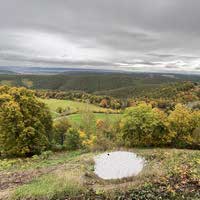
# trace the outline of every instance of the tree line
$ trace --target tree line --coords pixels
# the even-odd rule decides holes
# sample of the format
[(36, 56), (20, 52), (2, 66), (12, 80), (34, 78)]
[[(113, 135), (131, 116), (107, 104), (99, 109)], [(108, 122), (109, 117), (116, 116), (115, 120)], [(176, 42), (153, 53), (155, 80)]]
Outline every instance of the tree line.
[(91, 94), (84, 92), (66, 91), (62, 91), (44, 90), (37, 90), (35, 94), (36, 94), (37, 97), (44, 98), (49, 98), (67, 100), (73, 100), (88, 103), (94, 104), (105, 108), (120, 109), (127, 105), (125, 103), (123, 100), (107, 96), (100, 96)]

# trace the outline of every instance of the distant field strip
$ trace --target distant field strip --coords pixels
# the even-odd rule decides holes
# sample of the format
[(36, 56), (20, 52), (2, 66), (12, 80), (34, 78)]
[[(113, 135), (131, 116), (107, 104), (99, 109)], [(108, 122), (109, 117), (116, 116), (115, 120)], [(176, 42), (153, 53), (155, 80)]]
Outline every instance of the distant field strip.
[(69, 107), (70, 109), (71, 110), (75, 112), (76, 111), (82, 111), (86, 109), (88, 109), (92, 111), (93, 112), (106, 112), (107, 109), (106, 108), (102, 108), (92, 104), (87, 103), (79, 102), (68, 100), (49, 99), (41, 99), (41, 101), (42, 101), (47, 104), (47, 105), (51, 110), (52, 111), (56, 111), (57, 108), (60, 107), (64, 109)]
[[(99, 113), (94, 113), (95, 120), (100, 119), (105, 120), (116, 121), (116, 120), (121, 118), (122, 116), (122, 114), (115, 114)], [(70, 119), (68, 120), (74, 123), (80, 123), (82, 118), (81, 114), (72, 114), (72, 115), (60, 117), (59, 117), (54, 120), (57, 120), (65, 118)]]
[[(111, 119), (111, 120), (116, 119), (121, 116), (119, 115), (121, 114), (110, 114), (110, 112), (118, 112), (111, 109), (102, 108), (98, 106), (92, 104), (80, 102), (73, 101), (67, 100), (49, 99), (39, 99), (43, 102), (48, 106), (51, 112), (53, 119), (58, 119), (64, 117), (68, 117), (71, 121), (75, 122), (75, 121), (79, 122), (81, 119), (81, 113), (85, 111), (88, 111), (93, 112), (97, 120), (98, 119), (104, 119), (107, 117)], [(67, 109), (66, 108), (69, 110), (70, 114), (66, 116), (63, 116), (57, 112), (57, 108)], [(78, 114), (73, 114), (76, 113)]]

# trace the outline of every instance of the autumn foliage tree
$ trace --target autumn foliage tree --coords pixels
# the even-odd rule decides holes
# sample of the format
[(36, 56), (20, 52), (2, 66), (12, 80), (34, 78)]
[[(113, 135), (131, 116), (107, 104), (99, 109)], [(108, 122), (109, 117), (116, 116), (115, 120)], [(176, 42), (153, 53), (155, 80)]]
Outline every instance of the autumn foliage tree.
[(69, 119), (64, 118), (60, 120), (58, 120), (55, 122), (53, 127), (54, 131), (53, 130), (54, 134), (54, 139), (57, 145), (58, 144), (63, 145), (66, 137), (66, 134), (68, 130), (71, 126), (71, 125), (68, 120)]
[(108, 108), (108, 100), (106, 99), (102, 99), (99, 105), (102, 107), (106, 108), (107, 106)]
[(144, 103), (132, 108), (127, 109), (123, 118), (120, 125), (121, 127), (121, 137), (123, 141), (124, 144), (129, 147), (138, 146), (149, 146), (162, 144), (166, 137), (167, 131), (167, 129), (165, 125), (166, 121), (166, 117), (164, 113), (165, 112), (160, 111), (157, 109), (153, 109), (151, 105), (148, 105)]
[(173, 146), (184, 147), (195, 145), (197, 145), (197, 141), (195, 136), (194, 134), (196, 133), (195, 130), (200, 127), (200, 112), (198, 111), (193, 111), (181, 104), (177, 104), (174, 111), (171, 112), (168, 118), (169, 128), (169, 129), (173, 136), (172, 143)]
[(177, 104), (174, 110), (169, 113), (169, 115), (160, 110), (156, 108), (152, 108), (152, 106), (147, 104), (141, 104), (135, 107), (127, 109), (123, 118), (120, 124), (120, 130), (119, 138), (125, 145), (129, 147), (138, 146), (168, 146), (182, 148), (188, 147), (191, 148), (199, 148), (200, 146), (199, 138), (200, 130), (200, 111), (194, 111), (181, 104)]
[(1, 154), (16, 156), (28, 156), (39, 153), (49, 147), (52, 137), (51, 133), (52, 127), (52, 121), (51, 116), (49, 111), (46, 107), (44, 103), (40, 102), (35, 96), (33, 92), (24, 88), (9, 87), (3, 86), (5, 87), (0, 87), (0, 148)]

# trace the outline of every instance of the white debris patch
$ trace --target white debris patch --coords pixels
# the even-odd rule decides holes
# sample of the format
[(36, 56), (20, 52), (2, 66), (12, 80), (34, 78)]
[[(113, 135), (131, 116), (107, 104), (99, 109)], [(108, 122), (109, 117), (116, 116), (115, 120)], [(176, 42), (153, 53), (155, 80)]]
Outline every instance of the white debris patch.
[(122, 151), (115, 151), (117, 152), (105, 153), (104, 153), (95, 157), (95, 174), (101, 178), (106, 180), (111, 179), (117, 179), (134, 176), (138, 175), (138, 174), (143, 168), (145, 160), (143, 158), (139, 157), (134, 153)]

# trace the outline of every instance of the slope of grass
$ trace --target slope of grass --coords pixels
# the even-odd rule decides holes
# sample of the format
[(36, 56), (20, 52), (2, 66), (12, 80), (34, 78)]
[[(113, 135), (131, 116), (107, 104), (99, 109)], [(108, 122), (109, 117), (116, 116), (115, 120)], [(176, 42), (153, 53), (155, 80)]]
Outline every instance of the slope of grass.
[(50, 152), (48, 153), (50, 154), (46, 155), (48, 152), (45, 152), (39, 156), (36, 155), (31, 158), (20, 158), (0, 159), (0, 172), (7, 171), (13, 172), (17, 171), (28, 170), (41, 169), (43, 168), (56, 166), (56, 165), (65, 163), (75, 159), (76, 158), (83, 154), (84, 152), (80, 150), (80, 151), (61, 152), (55, 153)]
[[(117, 120), (121, 118), (122, 116), (122, 114), (115, 114), (99, 113), (94, 113), (95, 120), (101, 119), (102, 120), (106, 120), (106, 119), (111, 121), (112, 122)], [(66, 118), (73, 123), (81, 123), (82, 118), (81, 114), (73, 114), (71, 115), (63, 117)], [(61, 119), (62, 117), (61, 118), (57, 118), (57, 119)]]
[(69, 108), (71, 112), (82, 111), (87, 109), (93, 112), (106, 112), (107, 110), (107, 109), (96, 106), (96, 105), (84, 103), (83, 102), (79, 102), (67, 100), (50, 99), (39, 99), (42, 101), (49, 107), (51, 111), (56, 112), (56, 109), (59, 107), (64, 108), (62, 109)]
[[(68, 111), (67, 117), (73, 122), (78, 121), (76, 122), (80, 122), (81, 116), (80, 112), (81, 113), (87, 110), (88, 111), (93, 112), (97, 120), (98, 119), (104, 119), (108, 116), (111, 120), (116, 118), (121, 115), (115, 114), (106, 114), (109, 113), (116, 113), (119, 111), (110, 109), (102, 108), (100, 107), (92, 104), (88, 104), (86, 103), (73, 101), (67, 100), (49, 99), (39, 99), (43, 102), (48, 106), (51, 112), (53, 119), (60, 118), (58, 117), (63, 117), (63, 115), (58, 113), (57, 110), (57, 108), (67, 109)], [(78, 114), (73, 114), (76, 113)]]
[(41, 177), (35, 180), (31, 183), (18, 188), (15, 192), (12, 198), (16, 200), (25, 198), (30, 199), (34, 198), (35, 199), (61, 199), (61, 198), (65, 199), (69, 196), (71, 197), (76, 196), (80, 194), (84, 191), (84, 187), (79, 184), (78, 180), (75, 179), (75, 176), (69, 175), (69, 173), (63, 173), (61, 174), (53, 174), (41, 176)]
[[(94, 166), (93, 157), (97, 154), (91, 153), (69, 152), (55, 153), (44, 159), (43, 157), (24, 159), (14, 159), (17, 161), (12, 163), (12, 167), (9, 167), (2, 169), (1, 174), (2, 189), (0, 193), (0, 198), (5, 199), (1, 195), (7, 191), (12, 199), (23, 200), (30, 200), (34, 199), (41, 200), (66, 199), (120, 199), (124, 200), (131, 199), (149, 200), (160, 199), (176, 200), (183, 199), (196, 200), (200, 198), (199, 186), (200, 176), (200, 152), (197, 150), (158, 149), (128, 149), (132, 151), (146, 159), (146, 163), (144, 168), (140, 174), (136, 177), (132, 177), (121, 180), (114, 180), (106, 181), (98, 178), (93, 172)], [(6, 161), (1, 160), (1, 162), (8, 162), (11, 160), (7, 159)], [(56, 162), (53, 160), (58, 160), (61, 162)], [(35, 174), (39, 174), (36, 176), (31, 176)], [(26, 164), (26, 168), (22, 167)], [(18, 177), (20, 173), (22, 175)]]

